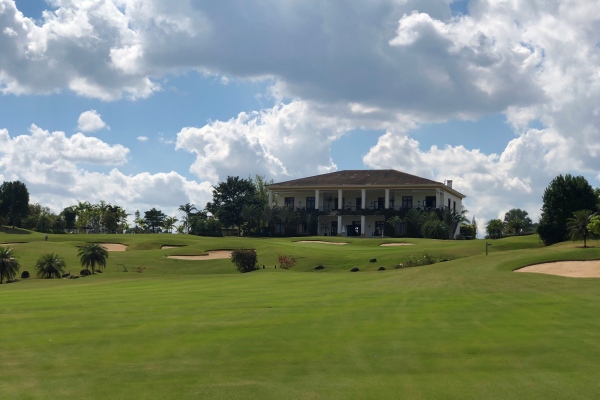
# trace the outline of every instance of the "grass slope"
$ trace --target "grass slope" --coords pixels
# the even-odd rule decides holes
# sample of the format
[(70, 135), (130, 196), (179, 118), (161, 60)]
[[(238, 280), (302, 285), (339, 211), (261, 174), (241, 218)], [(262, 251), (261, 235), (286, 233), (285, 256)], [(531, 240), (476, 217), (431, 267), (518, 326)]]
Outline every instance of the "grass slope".
[[(513, 269), (532, 263), (551, 260), (600, 258), (600, 249), (581, 249), (571, 242), (541, 249), (535, 236), (495, 240), (486, 258), (484, 241), (439, 241), (408, 239), (414, 246), (381, 248), (379, 244), (390, 240), (355, 239), (345, 246), (297, 243), (292, 239), (202, 238), (179, 235), (52, 235), (46, 243), (41, 235), (0, 233), (0, 242), (27, 242), (13, 246), (25, 270), (44, 252), (54, 251), (64, 255), (72, 272), (77, 271), (77, 246), (87, 241), (129, 244), (128, 252), (111, 253), (106, 273), (77, 280), (30, 280), (0, 286), (0, 319), (2, 327), (0, 398), (15, 399), (154, 399), (175, 398), (232, 399), (432, 399), (503, 399), (594, 398), (600, 389), (597, 373), (600, 361), (598, 280), (511, 273)], [(228, 260), (188, 261), (166, 259), (167, 254), (202, 254), (206, 250), (256, 247), (260, 263), (271, 267), (241, 276)], [(425, 251), (450, 262), (400, 270), (374, 271), (379, 265), (391, 266), (410, 255), (419, 256)], [(288, 272), (273, 268), (279, 254), (298, 256), (299, 264)], [(122, 266), (146, 266), (144, 273), (122, 272)], [(184, 245), (178, 249), (159, 250), (163, 244)], [(313, 272), (314, 265), (326, 265), (324, 272)], [(359, 273), (346, 272), (354, 265), (362, 269)]]

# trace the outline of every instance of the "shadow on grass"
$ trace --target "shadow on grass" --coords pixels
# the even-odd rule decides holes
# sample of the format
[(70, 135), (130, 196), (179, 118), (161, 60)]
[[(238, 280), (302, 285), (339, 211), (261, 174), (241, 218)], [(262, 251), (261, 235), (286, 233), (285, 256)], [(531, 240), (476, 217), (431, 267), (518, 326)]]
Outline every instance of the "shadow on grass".
[(25, 234), (30, 235), (31, 233), (32, 232), (23, 229), (17, 228), (13, 228), (4, 226), (0, 226), (0, 231), (1, 233), (14, 234)]

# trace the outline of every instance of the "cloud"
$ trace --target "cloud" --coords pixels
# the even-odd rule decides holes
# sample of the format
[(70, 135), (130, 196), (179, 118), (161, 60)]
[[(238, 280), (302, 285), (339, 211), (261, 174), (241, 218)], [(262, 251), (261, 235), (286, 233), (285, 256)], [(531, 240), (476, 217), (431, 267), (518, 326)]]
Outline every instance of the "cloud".
[(29, 134), (11, 137), (6, 129), (0, 129), (0, 180), (21, 180), (26, 184), (30, 192), (32, 202), (37, 202), (50, 207), (56, 212), (60, 212), (63, 208), (81, 201), (97, 202), (102, 200), (125, 207), (128, 212), (133, 213), (134, 209), (147, 210), (153, 207), (161, 207), (165, 213), (176, 215), (178, 205), (190, 202), (202, 206), (211, 199), (211, 183), (189, 180), (174, 171), (164, 173), (127, 175), (113, 167), (108, 173), (89, 171), (83, 167), (90, 163), (108, 166), (124, 164), (130, 151), (120, 145), (109, 145), (96, 138), (90, 138), (78, 133), (69, 138), (62, 132), (48, 132), (32, 124)]
[(102, 119), (100, 114), (98, 114), (96, 110), (91, 110), (82, 113), (78, 120), (78, 129), (84, 132), (94, 132), (105, 128), (110, 129)]
[(200, 178), (216, 183), (230, 175), (246, 176), (255, 173), (276, 179), (306, 176), (316, 171), (324, 173), (335, 170), (336, 166), (331, 159), (330, 152), (331, 144), (349, 128), (337, 119), (325, 116), (305, 102), (293, 102), (289, 104), (279, 104), (272, 108), (248, 114), (242, 113), (228, 121), (214, 121), (200, 128), (194, 127), (183, 128), (177, 135), (176, 148), (196, 154), (196, 159), (189, 170)]
[(149, 140), (150, 139), (146, 136), (139, 136), (138, 135), (137, 140), (141, 142), (145, 142)]

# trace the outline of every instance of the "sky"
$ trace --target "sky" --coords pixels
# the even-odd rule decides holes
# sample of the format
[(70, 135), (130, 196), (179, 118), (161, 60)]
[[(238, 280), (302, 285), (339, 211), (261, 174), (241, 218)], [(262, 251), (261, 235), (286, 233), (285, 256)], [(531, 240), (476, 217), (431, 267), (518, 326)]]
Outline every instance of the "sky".
[(212, 186), (230, 176), (262, 175), (277, 182), (345, 169), (395, 169), (438, 181), (453, 180), (453, 187), (467, 196), (464, 203), (483, 231), (485, 223), (513, 208), (525, 209), (535, 222), (539, 217), (544, 189), (558, 174), (584, 175), (593, 187), (600, 187), (600, 0), (372, 0), (368, 2), (343, 2), (316, 0), (267, 0), (242, 2), (229, 0), (0, 0), (0, 181), (23, 180), (29, 189), (31, 200), (58, 211), (79, 201), (106, 202), (123, 206), (130, 213), (156, 208), (178, 217), (177, 207), (188, 202), (203, 207), (211, 198)]

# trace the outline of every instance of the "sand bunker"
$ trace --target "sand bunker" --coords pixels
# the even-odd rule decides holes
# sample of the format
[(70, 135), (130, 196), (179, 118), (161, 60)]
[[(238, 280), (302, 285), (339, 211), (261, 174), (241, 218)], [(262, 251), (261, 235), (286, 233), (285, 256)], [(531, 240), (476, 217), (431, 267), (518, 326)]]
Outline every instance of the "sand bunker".
[(380, 244), (381, 247), (387, 247), (404, 246), (410, 246), (415, 245), (412, 243), (383, 243), (385, 244)]
[(174, 249), (182, 247), (184, 247), (184, 245), (164, 245), (160, 247), (162, 248), (161, 249), (165, 250), (166, 249)]
[(333, 245), (345, 245), (349, 243), (344, 242), (332, 242), (322, 241), (312, 240), (308, 240), (306, 241), (298, 241), (295, 243), (315, 243)]
[(127, 246), (122, 244), (106, 243), (100, 243), (100, 245), (110, 252), (121, 252), (126, 251), (127, 247)]
[(600, 260), (595, 260), (593, 261), (569, 261), (557, 262), (533, 265), (516, 270), (515, 272), (528, 273), (538, 273), (555, 275), (567, 277), (582, 278), (600, 278)]
[(178, 256), (168, 256), (167, 258), (173, 259), (186, 260), (207, 260), (222, 259), (226, 259), (231, 258), (232, 250), (222, 250), (220, 251), (208, 251), (206, 255), (202, 255), (188, 256), (184, 255)]
[(0, 243), (0, 246), (6, 246), (4, 247), (10, 246), (23, 244), (25, 243)]

